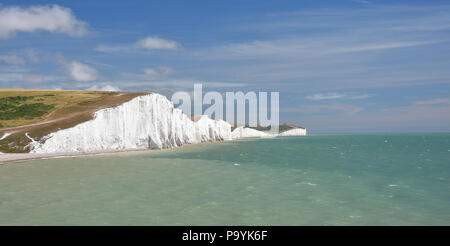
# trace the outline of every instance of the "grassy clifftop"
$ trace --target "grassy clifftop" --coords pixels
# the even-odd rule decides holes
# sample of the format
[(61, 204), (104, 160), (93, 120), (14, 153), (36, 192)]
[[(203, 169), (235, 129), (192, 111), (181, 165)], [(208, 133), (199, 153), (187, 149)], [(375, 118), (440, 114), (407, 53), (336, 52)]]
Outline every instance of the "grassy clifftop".
[(0, 138), (6, 134), (11, 134), (0, 140), (0, 152), (29, 152), (27, 145), (31, 142), (25, 135), (26, 133), (35, 140), (39, 140), (44, 136), (50, 133), (58, 130), (72, 127), (78, 124), (91, 119), (95, 111), (105, 108), (117, 106), (132, 99), (137, 96), (148, 94), (148, 93), (113, 92), (91, 91), (38, 90), (30, 90), (0, 89)]

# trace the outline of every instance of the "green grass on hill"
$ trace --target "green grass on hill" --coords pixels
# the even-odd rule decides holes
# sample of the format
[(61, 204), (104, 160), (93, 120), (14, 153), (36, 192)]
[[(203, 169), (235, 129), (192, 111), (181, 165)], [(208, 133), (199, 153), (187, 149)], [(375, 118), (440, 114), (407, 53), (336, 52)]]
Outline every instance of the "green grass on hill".
[(20, 126), (39, 122), (45, 119), (54, 111), (69, 108), (72, 110), (65, 110), (74, 112), (83, 110), (76, 110), (78, 104), (86, 103), (86, 105), (93, 104), (101, 100), (106, 96), (113, 96), (119, 93), (115, 92), (81, 91), (74, 91), (38, 90), (28, 90), (0, 89), (0, 123), (4, 128)]
[(55, 108), (55, 104), (31, 103), (26, 102), (35, 98), (34, 96), (13, 96), (11, 97), (0, 98), (0, 120), (13, 120), (22, 118), (29, 119), (39, 118), (48, 113)]

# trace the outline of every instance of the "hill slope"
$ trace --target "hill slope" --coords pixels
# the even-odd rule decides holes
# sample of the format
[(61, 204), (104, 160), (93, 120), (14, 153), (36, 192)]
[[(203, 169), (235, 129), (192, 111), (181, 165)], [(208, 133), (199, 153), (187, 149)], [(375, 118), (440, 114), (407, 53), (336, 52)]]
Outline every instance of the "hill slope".
[(93, 113), (101, 109), (117, 106), (138, 96), (147, 94), (149, 93), (113, 92), (91, 91), (38, 90), (28, 90), (0, 89), (0, 152), (9, 153), (13, 153), (30, 152), (27, 146), (31, 141), (29, 137), (37, 140), (50, 133), (58, 130), (72, 127), (78, 124), (92, 119)]

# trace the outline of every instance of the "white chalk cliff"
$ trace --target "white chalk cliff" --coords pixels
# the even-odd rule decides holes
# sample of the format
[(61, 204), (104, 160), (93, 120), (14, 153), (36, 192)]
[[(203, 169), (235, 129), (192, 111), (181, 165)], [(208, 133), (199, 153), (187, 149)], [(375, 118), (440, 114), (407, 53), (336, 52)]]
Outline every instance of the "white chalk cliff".
[(306, 129), (302, 128), (295, 128), (278, 134), (274, 134), (269, 132), (265, 132), (257, 130), (250, 128), (243, 127), (241, 126), (232, 131), (231, 135), (232, 139), (249, 138), (265, 138), (281, 136), (302, 136), (306, 135)]
[(307, 133), (305, 128), (293, 128), (295, 129), (288, 130), (277, 135), (280, 136), (303, 136), (307, 134)]
[(232, 135), (232, 139), (246, 138), (257, 137), (265, 137), (269, 135), (270, 134), (260, 131), (250, 128), (245, 128), (241, 126), (233, 130), (231, 134)]
[[(228, 140), (252, 137), (265, 137), (306, 135), (306, 129), (300, 128), (293, 129), (279, 134), (272, 134), (249, 128), (239, 127), (232, 132), (230, 124), (222, 120), (213, 120), (204, 115), (194, 122), (179, 109), (174, 108), (173, 103), (163, 96), (158, 94), (150, 94), (137, 97), (116, 107), (103, 109), (95, 112), (93, 119), (77, 125), (71, 128), (60, 130), (43, 137), (39, 142), (25, 134), (30, 140), (31, 153), (53, 153), (94, 152), (135, 149), (157, 149), (177, 147), (186, 144), (191, 144), (203, 142)], [(6, 133), (2, 138), (8, 137)]]
[(123, 104), (116, 107), (103, 109), (95, 112), (93, 119), (70, 128), (57, 131), (46, 136), (40, 141), (31, 141), (31, 153), (89, 152), (95, 152), (109, 150), (144, 149), (158, 149), (176, 147), (186, 144), (224, 140), (231, 140), (231, 125), (223, 120), (213, 120), (203, 115), (198, 121), (194, 122), (179, 109), (175, 109), (172, 103), (164, 96), (157, 94), (151, 94), (137, 97)]

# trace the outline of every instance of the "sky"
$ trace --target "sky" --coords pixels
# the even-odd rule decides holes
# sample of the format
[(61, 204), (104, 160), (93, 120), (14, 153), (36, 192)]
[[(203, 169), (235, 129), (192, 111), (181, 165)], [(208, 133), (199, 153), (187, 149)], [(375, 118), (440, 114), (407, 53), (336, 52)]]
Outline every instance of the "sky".
[(446, 1), (376, 1), (372, 0), (292, 1), (114, 1), (0, 1), (0, 88), (49, 89), (84, 89), (158, 92), (169, 97), (176, 91), (193, 91), (193, 83), (202, 83), (205, 91), (280, 92), (280, 121), (305, 126), (311, 133), (346, 132), (450, 132), (450, 14), (450, 3)]

